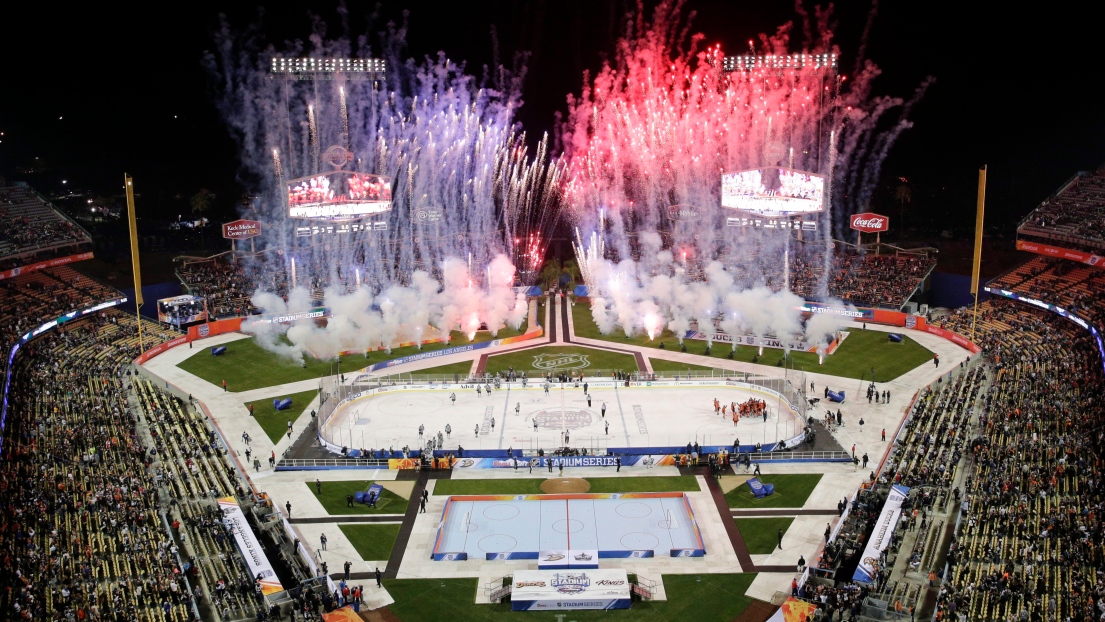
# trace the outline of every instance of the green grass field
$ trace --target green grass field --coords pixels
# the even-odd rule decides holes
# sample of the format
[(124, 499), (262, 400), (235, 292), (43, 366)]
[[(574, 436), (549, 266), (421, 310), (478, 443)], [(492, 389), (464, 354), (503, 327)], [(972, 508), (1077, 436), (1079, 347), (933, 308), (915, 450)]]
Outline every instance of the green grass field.
[[(589, 492), (598, 493), (633, 492), (691, 492), (700, 490), (697, 480), (694, 476), (659, 476), (655, 477), (619, 477), (587, 478), (591, 486)], [(511, 494), (545, 494), (540, 487), (544, 479), (451, 479), (437, 481), (433, 494), (438, 496), (455, 495)]]
[[(179, 363), (178, 367), (217, 386), (226, 380), (230, 392), (239, 392), (321, 377), (332, 373), (330, 361), (318, 360), (305, 355), (303, 365), (265, 350), (252, 338), (227, 343), (227, 352), (219, 357), (211, 356), (208, 349), (199, 350), (189, 358)], [(396, 348), (390, 352), (378, 351), (341, 357), (341, 370), (348, 375), (370, 364), (421, 352), (434, 351), (458, 345), (483, 342), (523, 334), (525, 323), (522, 330), (515, 330), (505, 326), (494, 338), (488, 331), (479, 331), (470, 342), (465, 334), (455, 331), (451, 334), (452, 342), (448, 344), (443, 342), (423, 344), (421, 350), (416, 346)]]
[[(288, 397), (292, 398), (292, 407), (284, 411), (277, 411), (273, 405), (273, 399), (265, 399), (252, 402), (254, 406), (254, 417), (273, 443), (278, 443), (282, 435), (286, 434), (288, 420), (295, 421), (310, 404), (317, 394), (317, 389), (285, 395), (280, 398)], [(250, 403), (246, 403), (247, 408)]]
[(408, 500), (390, 491), (385, 488), (381, 493), (375, 509), (371, 508), (366, 504), (353, 502), (354, 508), (347, 507), (347, 495), (352, 495), (359, 491), (366, 491), (373, 481), (348, 481), (322, 482), (322, 494), (318, 493), (313, 479), (304, 483), (319, 501), (330, 515), (362, 515), (385, 514), (402, 514), (406, 512)]
[(364, 561), (385, 561), (389, 559), (391, 553), (401, 525), (397, 524), (343, 524), (338, 526), (349, 540)]
[(764, 484), (770, 483), (775, 485), (775, 490), (773, 494), (757, 500), (747, 485), (743, 484), (725, 495), (730, 508), (741, 509), (774, 508), (801, 508), (806, 502), (812, 492), (822, 478), (822, 474), (776, 474), (757, 477)]
[(778, 547), (778, 533), (781, 528), (784, 535), (793, 521), (794, 517), (772, 517), (768, 518), (736, 518), (735, 521), (750, 554), (770, 554)]
[[(661, 576), (668, 601), (634, 602), (629, 610), (579, 610), (566, 612), (565, 622), (617, 621), (622, 622), (667, 622), (675, 620), (701, 622), (729, 622), (741, 614), (753, 600), (744, 594), (757, 575), (750, 574), (706, 574), (666, 575)], [(493, 605), (474, 605), (475, 592), (482, 587), (477, 579), (397, 579), (384, 581), (384, 586), (396, 601), (387, 608), (402, 622), (436, 622), (446, 617), (452, 622), (482, 622), (515, 621), (522, 617), (532, 618), (541, 614), (520, 614), (511, 610), (509, 601)], [(549, 621), (556, 619), (551, 612), (546, 614)]]
[[(906, 335), (901, 343), (890, 343), (885, 332), (850, 328), (848, 337), (832, 355), (827, 356), (823, 365), (819, 365), (817, 353), (795, 352), (790, 355), (793, 369), (851, 378), (870, 379), (873, 368), (876, 382), (890, 381), (922, 364), (931, 362), (933, 353)], [(652, 342), (644, 334), (627, 337), (620, 330), (610, 335), (602, 335), (593, 319), (588, 305), (581, 302), (572, 307), (575, 334), (583, 337), (658, 349), (662, 342), (667, 350), (680, 351), (680, 344), (674, 334), (666, 330)], [(765, 348), (763, 357), (758, 357), (758, 348), (739, 345), (733, 355), (733, 360), (752, 362), (756, 356), (760, 365), (782, 367), (784, 355), (782, 350)], [(685, 344), (689, 353), (710, 358), (727, 359), (732, 347), (724, 344), (715, 343), (709, 355), (705, 354), (706, 342), (687, 340)]]
[[(535, 367), (534, 363), (541, 360), (552, 361), (559, 355), (574, 355), (585, 356), (588, 363), (585, 369), (596, 370), (612, 370), (637, 371), (635, 356), (578, 346), (556, 346), (530, 349), (522, 351), (488, 357), (486, 371), (493, 374), (500, 371), (505, 371), (512, 367), (517, 371), (525, 370), (533, 377), (541, 376), (554, 369)], [(577, 361), (565, 365), (565, 371), (576, 371)]]
[(657, 358), (649, 357), (650, 364), (655, 372), (673, 372), (696, 371), (711, 371), (714, 367), (686, 363)]

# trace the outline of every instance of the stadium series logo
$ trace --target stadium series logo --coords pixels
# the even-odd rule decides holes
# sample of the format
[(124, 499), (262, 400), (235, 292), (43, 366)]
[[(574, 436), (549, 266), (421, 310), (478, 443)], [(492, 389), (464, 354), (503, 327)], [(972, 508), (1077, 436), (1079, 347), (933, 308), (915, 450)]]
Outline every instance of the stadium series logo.
[(588, 577), (585, 573), (573, 574), (563, 574), (557, 573), (549, 584), (559, 592), (567, 594), (573, 594), (585, 591), (590, 586), (590, 581)]
[(533, 368), (546, 370), (563, 369), (581, 369), (589, 367), (588, 355), (582, 354), (566, 353), (568, 354), (543, 354), (535, 356), (532, 364)]
[(917, 317), (912, 315), (907, 315), (905, 321), (905, 328), (909, 329), (913, 329), (916, 327)]
[(592, 414), (585, 410), (576, 410), (572, 409), (558, 410), (542, 410), (534, 413), (533, 417), (539, 427), (550, 430), (575, 429), (579, 429), (590, 425), (593, 419)]
[(198, 333), (201, 338), (204, 338), (208, 336), (210, 332), (210, 328), (208, 324), (202, 324), (198, 329)]

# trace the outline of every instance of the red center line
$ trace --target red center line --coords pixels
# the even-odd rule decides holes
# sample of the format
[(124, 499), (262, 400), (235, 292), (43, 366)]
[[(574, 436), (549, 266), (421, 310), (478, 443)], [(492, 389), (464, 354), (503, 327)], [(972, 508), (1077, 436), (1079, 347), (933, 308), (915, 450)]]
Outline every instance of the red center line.
[(570, 539), (570, 518), (569, 501), (565, 498), (565, 503), (566, 507), (565, 511), (566, 517), (566, 525), (567, 543), (567, 547), (569, 551), (571, 550)]

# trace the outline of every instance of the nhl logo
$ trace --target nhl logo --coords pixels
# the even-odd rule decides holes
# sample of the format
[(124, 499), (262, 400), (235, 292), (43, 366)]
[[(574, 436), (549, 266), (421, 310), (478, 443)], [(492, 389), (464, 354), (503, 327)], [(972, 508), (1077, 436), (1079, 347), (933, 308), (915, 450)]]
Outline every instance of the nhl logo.
[(210, 326), (206, 323), (198, 327), (198, 335), (202, 338), (206, 338), (210, 333)]
[(571, 370), (589, 367), (588, 355), (572, 353), (565, 353), (563, 354), (543, 354), (535, 356), (532, 364), (533, 368), (545, 370), (564, 369)]

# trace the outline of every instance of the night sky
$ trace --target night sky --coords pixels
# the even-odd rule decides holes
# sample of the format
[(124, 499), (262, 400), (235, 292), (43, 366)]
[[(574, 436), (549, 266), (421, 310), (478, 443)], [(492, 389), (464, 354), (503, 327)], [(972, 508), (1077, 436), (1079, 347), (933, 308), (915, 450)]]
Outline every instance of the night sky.
[[(928, 74), (937, 80), (911, 115), (916, 125), (896, 144), (884, 168), (880, 210), (897, 217), (900, 205), (887, 203), (900, 177), (908, 179), (914, 196), (905, 220), (935, 229), (971, 226), (978, 166), (990, 165), (988, 217), (1009, 227), (1078, 170), (1094, 168), (1105, 162), (1105, 109), (1100, 102), (1100, 50), (1094, 46), (1102, 16), (1058, 3), (1039, 3), (1027, 11), (1008, 1), (962, 8), (969, 3), (885, 2), (878, 9), (865, 54), (883, 69), (875, 93), (908, 97)], [(220, 209), (229, 210), (242, 189), (236, 186), (237, 151), (211, 102), (210, 81), (199, 63), (226, 4), (195, 2), (181, 5), (145, 4), (125, 14), (86, 3), (64, 8), (54, 3), (22, 3), (6, 9), (5, 37), (0, 38), (8, 62), (0, 95), (0, 172), (8, 180), (24, 179), (48, 193), (65, 186), (103, 195), (119, 191), (124, 171), (134, 176), (147, 204), (161, 205), (174, 195), (190, 196), (203, 186), (219, 193)], [(507, 61), (519, 50), (532, 53), (519, 120), (532, 137), (553, 129), (555, 112), (565, 110), (565, 96), (580, 89), (583, 69), (596, 69), (612, 51), (627, 4), (622, 0), (418, 2), (382, 2), (371, 33), (410, 10), (410, 55), (419, 56), (442, 51), (474, 68), (492, 61), (492, 27), (497, 31), (501, 57)], [(734, 55), (747, 51), (747, 40), (796, 16), (789, 3), (687, 0), (686, 8), (697, 12), (693, 28)], [(271, 41), (309, 35), (312, 14), (335, 25), (335, 3), (284, 3), (266, 10), (263, 23)], [(836, 12), (836, 40), (844, 54), (840, 69), (847, 75), (853, 66), (871, 4), (843, 2)], [(353, 31), (365, 32), (372, 3), (348, 4)], [(258, 9), (234, 7), (227, 17), (239, 28), (257, 21)], [(19, 167), (47, 165), (47, 171), (26, 175)]]

